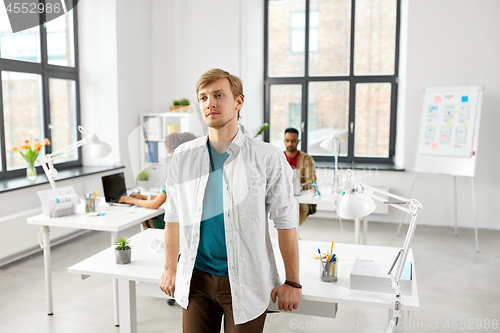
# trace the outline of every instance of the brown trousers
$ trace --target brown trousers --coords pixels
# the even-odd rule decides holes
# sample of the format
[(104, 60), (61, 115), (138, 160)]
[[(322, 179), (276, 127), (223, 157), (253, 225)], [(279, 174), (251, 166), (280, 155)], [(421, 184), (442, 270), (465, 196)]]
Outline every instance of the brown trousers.
[(255, 319), (243, 324), (235, 325), (233, 317), (231, 291), (228, 277), (216, 275), (204, 272), (194, 268), (191, 284), (188, 309), (183, 309), (183, 333), (219, 333), (221, 328), (222, 317), (224, 317), (224, 333), (254, 333), (263, 332), (267, 311)]

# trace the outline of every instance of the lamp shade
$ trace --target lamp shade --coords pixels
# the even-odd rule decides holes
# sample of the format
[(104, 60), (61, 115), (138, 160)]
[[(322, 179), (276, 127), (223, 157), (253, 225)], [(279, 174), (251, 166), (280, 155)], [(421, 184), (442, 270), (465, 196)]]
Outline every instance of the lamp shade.
[(83, 133), (87, 135), (87, 143), (90, 143), (90, 152), (92, 159), (96, 160), (101, 158), (107, 155), (111, 152), (112, 149), (110, 145), (104, 142), (100, 141), (96, 134), (92, 133), (87, 133), (84, 129), (82, 133)]
[(350, 219), (354, 219), (366, 216), (370, 214), (374, 211), (376, 207), (375, 203), (371, 197), (364, 193), (360, 193), (353, 191), (347, 191), (340, 201), (339, 208), (339, 214), (341, 218)]
[(90, 147), (90, 153), (92, 158), (96, 160), (101, 158), (104, 157), (110, 153), (112, 149), (110, 145), (107, 143), (100, 141), (102, 142), (100, 142), (96, 144), (92, 144)]

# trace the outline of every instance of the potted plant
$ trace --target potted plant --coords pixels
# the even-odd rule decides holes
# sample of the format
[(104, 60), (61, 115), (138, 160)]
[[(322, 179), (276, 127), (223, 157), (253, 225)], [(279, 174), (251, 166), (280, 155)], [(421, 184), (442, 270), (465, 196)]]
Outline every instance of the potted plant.
[(184, 98), (180, 100), (174, 100), (172, 106), (170, 106), (170, 112), (185, 112), (189, 113), (192, 112), (192, 108), (188, 99)]
[(131, 247), (129, 243), (129, 240), (125, 237), (126, 238), (121, 238), (116, 241), (115, 246), (116, 244), (115, 251), (116, 264), (127, 264), (131, 262)]
[(145, 190), (149, 190), (149, 173), (143, 170), (143, 171), (140, 172), (137, 179), (137, 185)]
[[(253, 138), (257, 138), (258, 136), (262, 134), (269, 128), (269, 124), (267, 123), (262, 124), (259, 128), (251, 132), (253, 132), (254, 133)], [(239, 123), (240, 124), (238, 124), (243, 134), (250, 136), (250, 134), (243, 125)]]

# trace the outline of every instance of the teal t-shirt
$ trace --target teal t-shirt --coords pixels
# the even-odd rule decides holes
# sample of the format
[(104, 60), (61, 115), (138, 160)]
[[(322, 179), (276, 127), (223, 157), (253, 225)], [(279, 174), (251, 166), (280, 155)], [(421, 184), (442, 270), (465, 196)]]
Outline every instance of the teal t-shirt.
[(203, 202), (203, 206), (202, 219), (200, 227), (200, 238), (195, 266), (198, 269), (208, 273), (223, 276), (228, 276), (227, 252), (225, 240), (225, 235), (223, 209), (223, 166), (229, 155), (227, 152), (220, 154), (207, 142), (210, 158), (210, 172), (205, 191)]

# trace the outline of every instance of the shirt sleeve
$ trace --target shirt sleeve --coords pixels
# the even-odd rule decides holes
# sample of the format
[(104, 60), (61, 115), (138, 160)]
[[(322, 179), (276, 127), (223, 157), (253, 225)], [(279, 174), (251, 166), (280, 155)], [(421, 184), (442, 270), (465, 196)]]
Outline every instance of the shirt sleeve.
[(168, 168), (167, 177), (165, 188), (167, 197), (165, 204), (165, 208), (164, 219), (165, 222), (179, 222), (178, 211), (178, 204), (179, 200), (178, 195), (178, 159), (175, 153)]
[(293, 173), (291, 167), (287, 162), (284, 154), (278, 154), (273, 151), (270, 158), (268, 170), (266, 189), (266, 208), (270, 215), (270, 219), (273, 220), (275, 228), (280, 229), (290, 229), (297, 226), (297, 214), (296, 201), (293, 195), (292, 178)]

